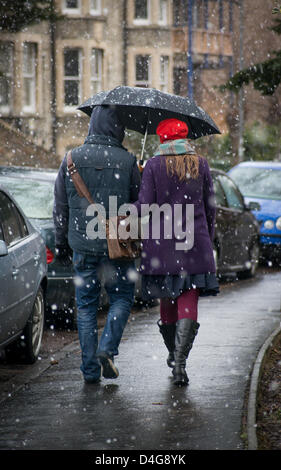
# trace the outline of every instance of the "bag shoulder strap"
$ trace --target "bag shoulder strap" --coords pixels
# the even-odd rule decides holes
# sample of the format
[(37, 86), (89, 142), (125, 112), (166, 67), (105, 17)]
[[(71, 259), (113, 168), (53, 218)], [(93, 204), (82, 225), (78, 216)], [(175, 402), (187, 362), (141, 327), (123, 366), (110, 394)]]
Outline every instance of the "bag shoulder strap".
[(80, 175), (72, 159), (71, 151), (69, 151), (67, 155), (67, 167), (78, 194), (81, 197), (85, 197), (88, 201), (91, 204), (95, 204), (93, 199), (84, 181)]

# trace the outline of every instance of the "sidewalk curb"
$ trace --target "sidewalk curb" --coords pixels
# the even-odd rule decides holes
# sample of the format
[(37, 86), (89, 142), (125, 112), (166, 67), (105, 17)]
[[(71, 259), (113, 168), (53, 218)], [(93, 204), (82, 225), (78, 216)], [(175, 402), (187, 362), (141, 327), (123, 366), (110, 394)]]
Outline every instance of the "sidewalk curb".
[(253, 371), (251, 375), (250, 384), (248, 403), (247, 416), (247, 428), (248, 446), (248, 450), (258, 450), (258, 444), (256, 430), (256, 412), (259, 384), (259, 382), (265, 361), (267, 356), (281, 332), (281, 327), (276, 328), (264, 343), (259, 351), (258, 355), (254, 364)]

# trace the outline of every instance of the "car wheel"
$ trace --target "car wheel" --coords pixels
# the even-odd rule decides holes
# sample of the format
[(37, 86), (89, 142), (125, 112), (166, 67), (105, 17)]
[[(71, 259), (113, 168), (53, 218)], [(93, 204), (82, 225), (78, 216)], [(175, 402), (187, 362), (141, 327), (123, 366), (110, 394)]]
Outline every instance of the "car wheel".
[(41, 345), (44, 328), (45, 312), (44, 297), (43, 292), (41, 288), (39, 288), (36, 297), (31, 315), (23, 332), (24, 336), (25, 348), (24, 354), (27, 362), (33, 363), (37, 360), (39, 353)]
[(258, 243), (256, 240), (252, 246), (249, 251), (250, 256), (248, 261), (250, 268), (244, 271), (240, 272), (238, 277), (241, 279), (250, 278), (255, 276), (258, 268), (260, 253), (260, 248)]
[(255, 242), (250, 251), (250, 259), (251, 265), (250, 274), (252, 277), (255, 276), (257, 271), (259, 262), (260, 254), (260, 250), (259, 243), (257, 242)]
[(14, 362), (17, 361), (22, 361), (31, 364), (37, 361), (41, 345), (44, 328), (45, 316), (45, 306), (42, 288), (40, 288), (37, 292), (32, 311), (22, 334), (17, 342), (6, 349), (6, 355), (7, 359)]

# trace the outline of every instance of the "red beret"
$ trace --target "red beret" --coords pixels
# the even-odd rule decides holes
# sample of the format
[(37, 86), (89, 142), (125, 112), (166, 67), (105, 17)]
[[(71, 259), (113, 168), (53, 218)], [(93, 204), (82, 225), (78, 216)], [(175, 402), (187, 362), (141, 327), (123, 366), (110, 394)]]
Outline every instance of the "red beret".
[(186, 123), (182, 121), (175, 119), (167, 119), (160, 122), (156, 130), (157, 135), (160, 137), (160, 142), (162, 143), (167, 140), (173, 140), (182, 138), (186, 138), (188, 134), (188, 127)]

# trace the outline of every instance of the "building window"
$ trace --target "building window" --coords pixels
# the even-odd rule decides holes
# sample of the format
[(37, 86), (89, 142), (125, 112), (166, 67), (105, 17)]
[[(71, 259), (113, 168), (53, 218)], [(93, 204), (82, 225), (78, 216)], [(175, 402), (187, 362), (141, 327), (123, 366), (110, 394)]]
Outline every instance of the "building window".
[(63, 0), (63, 12), (65, 13), (72, 14), (76, 14), (80, 13), (80, 1), (82, 0)]
[(91, 92), (94, 94), (100, 92), (102, 89), (103, 66), (103, 51), (99, 49), (92, 49), (91, 58)]
[(205, 26), (205, 15), (207, 3), (206, 4), (205, 0), (197, 0), (197, 1), (193, 6), (193, 22), (194, 28), (203, 29)]
[(13, 45), (8, 42), (2, 42), (0, 45), (0, 111), (5, 114), (10, 112), (12, 108), (12, 96), (13, 74)]
[(168, 21), (168, 4), (167, 0), (159, 0), (159, 24), (163, 25), (167, 25)]
[(93, 15), (101, 15), (101, 0), (90, 0), (90, 13)]
[(71, 108), (76, 107), (79, 103), (81, 99), (81, 71), (82, 67), (81, 60), (81, 50), (76, 48), (68, 48), (64, 50), (64, 102), (65, 108)]
[(37, 46), (35, 43), (31, 43), (25, 42), (23, 48), (23, 112), (36, 112), (36, 68)]
[(166, 92), (168, 91), (168, 87), (169, 71), (169, 57), (167, 56), (161, 56), (160, 61), (160, 90)]
[(150, 0), (135, 0), (135, 4), (134, 21), (135, 24), (148, 24), (150, 21)]
[(186, 74), (187, 74), (186, 68), (176, 67), (175, 67), (173, 71), (173, 81), (174, 91), (173, 89), (174, 94), (182, 96), (186, 96), (188, 95), (187, 84)]
[(136, 86), (143, 87), (149, 87), (150, 85), (150, 79), (151, 75), (150, 66), (150, 56), (148, 55), (137, 55), (136, 58)]

